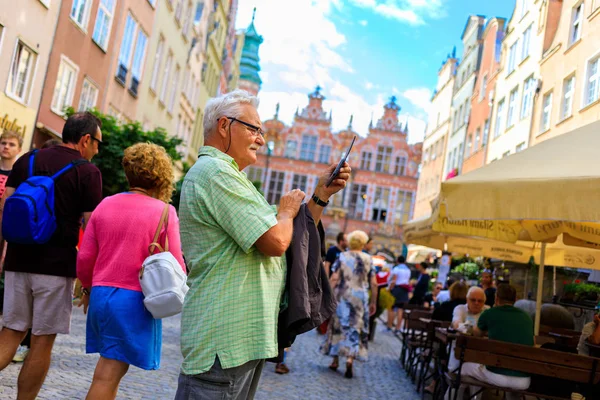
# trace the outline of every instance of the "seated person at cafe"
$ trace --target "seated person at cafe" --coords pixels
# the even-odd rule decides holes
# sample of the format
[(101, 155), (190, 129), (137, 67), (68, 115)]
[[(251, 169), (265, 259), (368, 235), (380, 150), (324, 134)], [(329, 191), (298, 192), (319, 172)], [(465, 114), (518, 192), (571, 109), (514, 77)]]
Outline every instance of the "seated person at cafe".
[(437, 302), (437, 298), (442, 289), (443, 285), (438, 282), (433, 285), (432, 291), (426, 294), (424, 300), (424, 306), (427, 308), (433, 307)]
[(486, 297), (486, 305), (490, 307), (494, 307), (496, 289), (494, 286), (494, 280), (492, 272), (488, 270), (484, 270), (481, 275), (481, 280), (480, 287), (484, 290)]
[[(486, 304), (486, 296), (482, 288), (473, 286), (467, 291), (467, 304), (458, 305), (454, 309), (451, 327), (463, 333), (470, 334), (477, 325), (478, 321), (484, 310), (490, 309)], [(453, 345), (451, 355), (449, 359), (449, 368), (451, 371), (459, 367), (459, 362), (454, 355), (454, 345)]]
[(585, 343), (589, 343), (595, 345), (600, 345), (600, 313), (596, 313), (593, 318), (593, 321), (588, 323), (589, 324), (584, 325), (577, 349), (579, 354), (588, 356), (590, 355), (589, 348)]
[(467, 284), (463, 282), (455, 282), (450, 287), (449, 291), (450, 295), (450, 300), (441, 304), (435, 308), (432, 314), (432, 319), (442, 321), (452, 321), (455, 307), (466, 304), (466, 299), (468, 288)]
[[(495, 303), (495, 307), (483, 312), (478, 321), (477, 327), (473, 331), (474, 336), (482, 336), (487, 335), (492, 340), (530, 346), (534, 346), (533, 321), (528, 314), (514, 306), (516, 299), (516, 291), (514, 287), (508, 284), (502, 284), (497, 287)], [(530, 385), (530, 378), (527, 374), (502, 368), (488, 367), (481, 364), (467, 362), (463, 364), (461, 374), (496, 386), (520, 390), (526, 390)], [(507, 399), (520, 398), (516, 394), (506, 393)]]
[[(445, 287), (439, 294), (437, 298), (437, 302), (441, 304), (450, 300), (450, 293), (449, 289), (456, 281), (456, 279), (452, 277), (448, 277), (447, 279), (447, 283)], [(442, 283), (438, 278), (438, 282)]]

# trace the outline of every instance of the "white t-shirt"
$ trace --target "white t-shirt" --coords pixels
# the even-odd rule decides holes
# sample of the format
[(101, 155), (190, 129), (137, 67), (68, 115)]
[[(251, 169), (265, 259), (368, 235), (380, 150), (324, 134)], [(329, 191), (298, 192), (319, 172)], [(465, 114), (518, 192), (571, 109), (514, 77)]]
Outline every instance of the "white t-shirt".
[(409, 268), (404, 264), (400, 264), (395, 267), (394, 267), (392, 271), (391, 276), (395, 276), (395, 283), (397, 286), (400, 285), (408, 285), (410, 281), (411, 272)]

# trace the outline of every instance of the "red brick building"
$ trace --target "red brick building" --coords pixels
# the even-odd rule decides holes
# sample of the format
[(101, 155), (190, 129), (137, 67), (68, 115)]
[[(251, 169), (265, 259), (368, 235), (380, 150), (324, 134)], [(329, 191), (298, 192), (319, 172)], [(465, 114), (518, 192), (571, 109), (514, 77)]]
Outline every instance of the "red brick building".
[(263, 124), (267, 135), (268, 146), (264, 147), (257, 163), (245, 170), (252, 181), (260, 181), (266, 198), (272, 204), (278, 204), (281, 195), (294, 188), (300, 188), (310, 197), (320, 175), (328, 164), (337, 163), (353, 138), (358, 136), (348, 159), (353, 170), (351, 181), (346, 189), (334, 196), (325, 211), (323, 222), (330, 242), (339, 231), (349, 232), (358, 229), (364, 230), (374, 238), (376, 247), (384, 247), (397, 253), (401, 250), (402, 238), (401, 225), (411, 219), (417, 187), (418, 169), (421, 159), (422, 143), (411, 145), (407, 144), (408, 127), (400, 124), (398, 120), (399, 107), (394, 96), (384, 107), (383, 115), (376, 124), (370, 123), (368, 136), (360, 137), (353, 129), (351, 117), (347, 129), (337, 133), (332, 133), (331, 116), (323, 108), (323, 97), (318, 86), (309, 96), (308, 106), (300, 112), (296, 112), (292, 126), (287, 126), (279, 119), (278, 112)]
[(504, 32), (505, 18), (492, 18), (487, 23), (482, 38), (483, 44), (482, 59), (471, 101), (471, 113), (468, 125), (464, 151), (464, 159), (462, 169), (463, 174), (481, 167), (486, 164), (487, 145), (489, 137), (494, 92), (500, 67), (500, 56)]

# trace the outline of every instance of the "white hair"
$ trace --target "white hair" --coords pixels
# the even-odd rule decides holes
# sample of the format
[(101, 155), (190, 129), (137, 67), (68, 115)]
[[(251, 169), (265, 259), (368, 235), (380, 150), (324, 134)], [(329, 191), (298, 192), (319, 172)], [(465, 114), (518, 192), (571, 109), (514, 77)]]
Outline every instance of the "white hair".
[(356, 230), (348, 234), (347, 237), (350, 250), (362, 250), (368, 241), (370, 237), (365, 232), (360, 230)]
[(471, 294), (478, 291), (482, 293), (484, 298), (484, 303), (487, 299), (487, 297), (484, 290), (481, 288), (477, 286), (473, 286), (471, 287), (470, 287), (467, 293), (467, 299), (470, 298)]
[(214, 132), (216, 128), (218, 120), (222, 117), (231, 117), (238, 118), (242, 115), (241, 106), (247, 104), (251, 105), (255, 108), (257, 108), (259, 103), (258, 99), (247, 92), (243, 90), (238, 89), (217, 97), (210, 99), (207, 104), (204, 111), (204, 117), (203, 121), (204, 135), (205, 139), (209, 138)]

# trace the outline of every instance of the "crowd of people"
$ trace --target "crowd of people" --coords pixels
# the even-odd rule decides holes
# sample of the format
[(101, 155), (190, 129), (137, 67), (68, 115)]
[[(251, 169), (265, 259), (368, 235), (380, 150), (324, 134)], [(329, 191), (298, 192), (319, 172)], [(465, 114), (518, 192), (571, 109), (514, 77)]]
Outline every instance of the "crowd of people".
[[(347, 357), (347, 375), (352, 375), (352, 358), (364, 356), (362, 340), (355, 340), (355, 333), (363, 332), (376, 300), (365, 291), (372, 276), (372, 262), (360, 252), (369, 240), (359, 233), (352, 236), (352, 249), (341, 256), (346, 261), (335, 273), (339, 281), (333, 294), (323, 282), (306, 282), (311, 296), (310, 309), (301, 308), (285, 275), (301, 273), (304, 258), (317, 273), (321, 267), (321, 247), (311, 245), (320, 242), (316, 228), (331, 196), (344, 188), (352, 170), (344, 163), (333, 181), (327, 184), (336, 166), (324, 169), (311, 197), (296, 188), (282, 196), (275, 210), (241, 171), (257, 161), (257, 151), (266, 144), (255, 97), (238, 90), (210, 100), (204, 113), (204, 143), (197, 161), (187, 174), (182, 187), (179, 214), (169, 203), (174, 190), (173, 163), (163, 147), (143, 142), (124, 149), (122, 168), (129, 184), (128, 190), (102, 199), (102, 177), (99, 169), (89, 161), (102, 149), (102, 122), (91, 112), (75, 113), (67, 119), (62, 132), (62, 140), (17, 157), (22, 147), (22, 136), (6, 130), (0, 139), (1, 212), (31, 177), (44, 176), (53, 179), (54, 209), (48, 207), (57, 227), (44, 243), (19, 243), (8, 239), (4, 264), (3, 328), (0, 332), (0, 371), (12, 362), (29, 331), (32, 343), (18, 377), (18, 399), (35, 399), (50, 367), (52, 348), (57, 334), (69, 334), (76, 277), (81, 287), (80, 305), (87, 314), (86, 352), (100, 355), (88, 392), (87, 399), (115, 399), (121, 380), (131, 365), (148, 370), (160, 369), (161, 320), (153, 318), (146, 308), (138, 274), (146, 257), (158, 248), (168, 247), (182, 270), (190, 274), (181, 319), (181, 350), (183, 358), (176, 399), (200, 399), (218, 395), (241, 400), (254, 397), (265, 361), (286, 353), (278, 345), (278, 317), (286, 299), (290, 317), (303, 312), (311, 316), (298, 333), (314, 328), (329, 317), (329, 354)], [(156, 240), (154, 235), (164, 212), (168, 216)], [(344, 314), (335, 313), (336, 299), (347, 308)], [(364, 326), (348, 331), (348, 319)], [(17, 229), (3, 220), (3, 231)], [(301, 242), (307, 233), (310, 244)]]
[[(34, 176), (53, 177), (55, 229), (47, 242), (25, 243), (9, 240), (3, 248), (4, 288), (0, 356), (0, 372), (13, 361), (24, 361), (18, 377), (18, 399), (35, 399), (50, 367), (52, 350), (57, 334), (69, 334), (76, 278), (81, 292), (79, 304), (87, 315), (85, 352), (100, 354), (86, 399), (115, 399), (122, 379), (131, 365), (147, 370), (159, 370), (162, 341), (161, 323), (145, 307), (139, 272), (147, 256), (164, 251), (172, 252), (177, 268), (187, 274), (188, 289), (181, 315), (181, 352), (183, 357), (175, 399), (214, 398), (253, 399), (267, 359), (276, 362), (276, 373), (289, 373), (284, 359), (296, 335), (318, 327), (323, 334), (321, 353), (331, 357), (330, 370), (337, 370), (343, 357), (346, 378), (353, 378), (355, 360), (366, 361), (381, 289), (372, 255), (374, 240), (362, 231), (338, 234), (336, 244), (324, 252), (321, 216), (331, 197), (345, 187), (352, 169), (346, 162), (329, 185), (335, 164), (323, 170), (311, 196), (296, 188), (282, 196), (275, 210), (242, 171), (257, 161), (257, 151), (266, 144), (255, 97), (238, 90), (210, 100), (204, 112), (204, 146), (200, 147), (197, 161), (184, 178), (178, 212), (169, 204), (174, 191), (173, 162), (163, 147), (149, 143), (137, 143), (123, 150), (122, 170), (130, 186), (126, 191), (102, 199), (102, 175), (91, 161), (103, 145), (101, 121), (91, 112), (75, 113), (66, 120), (60, 141), (53, 141), (16, 159), (23, 146), (21, 135), (6, 130), (0, 137), (0, 221), (3, 234), (17, 228), (4, 221), (3, 209)], [(514, 306), (517, 291), (509, 284), (494, 285), (492, 272), (483, 272), (479, 287), (449, 278), (450, 258), (445, 252), (440, 260), (438, 280), (432, 284), (426, 261), (409, 268), (404, 254), (398, 257), (386, 283), (394, 301), (387, 311), (387, 331), (397, 335), (402, 329), (403, 311), (408, 304), (433, 309), (432, 319), (449, 322), (458, 331), (511, 343), (533, 346), (533, 323), (529, 315)], [(528, 388), (529, 378), (515, 372), (465, 363), (461, 373), (501, 386)], [(600, 320), (597, 316), (584, 329), (582, 340), (600, 343)]]

